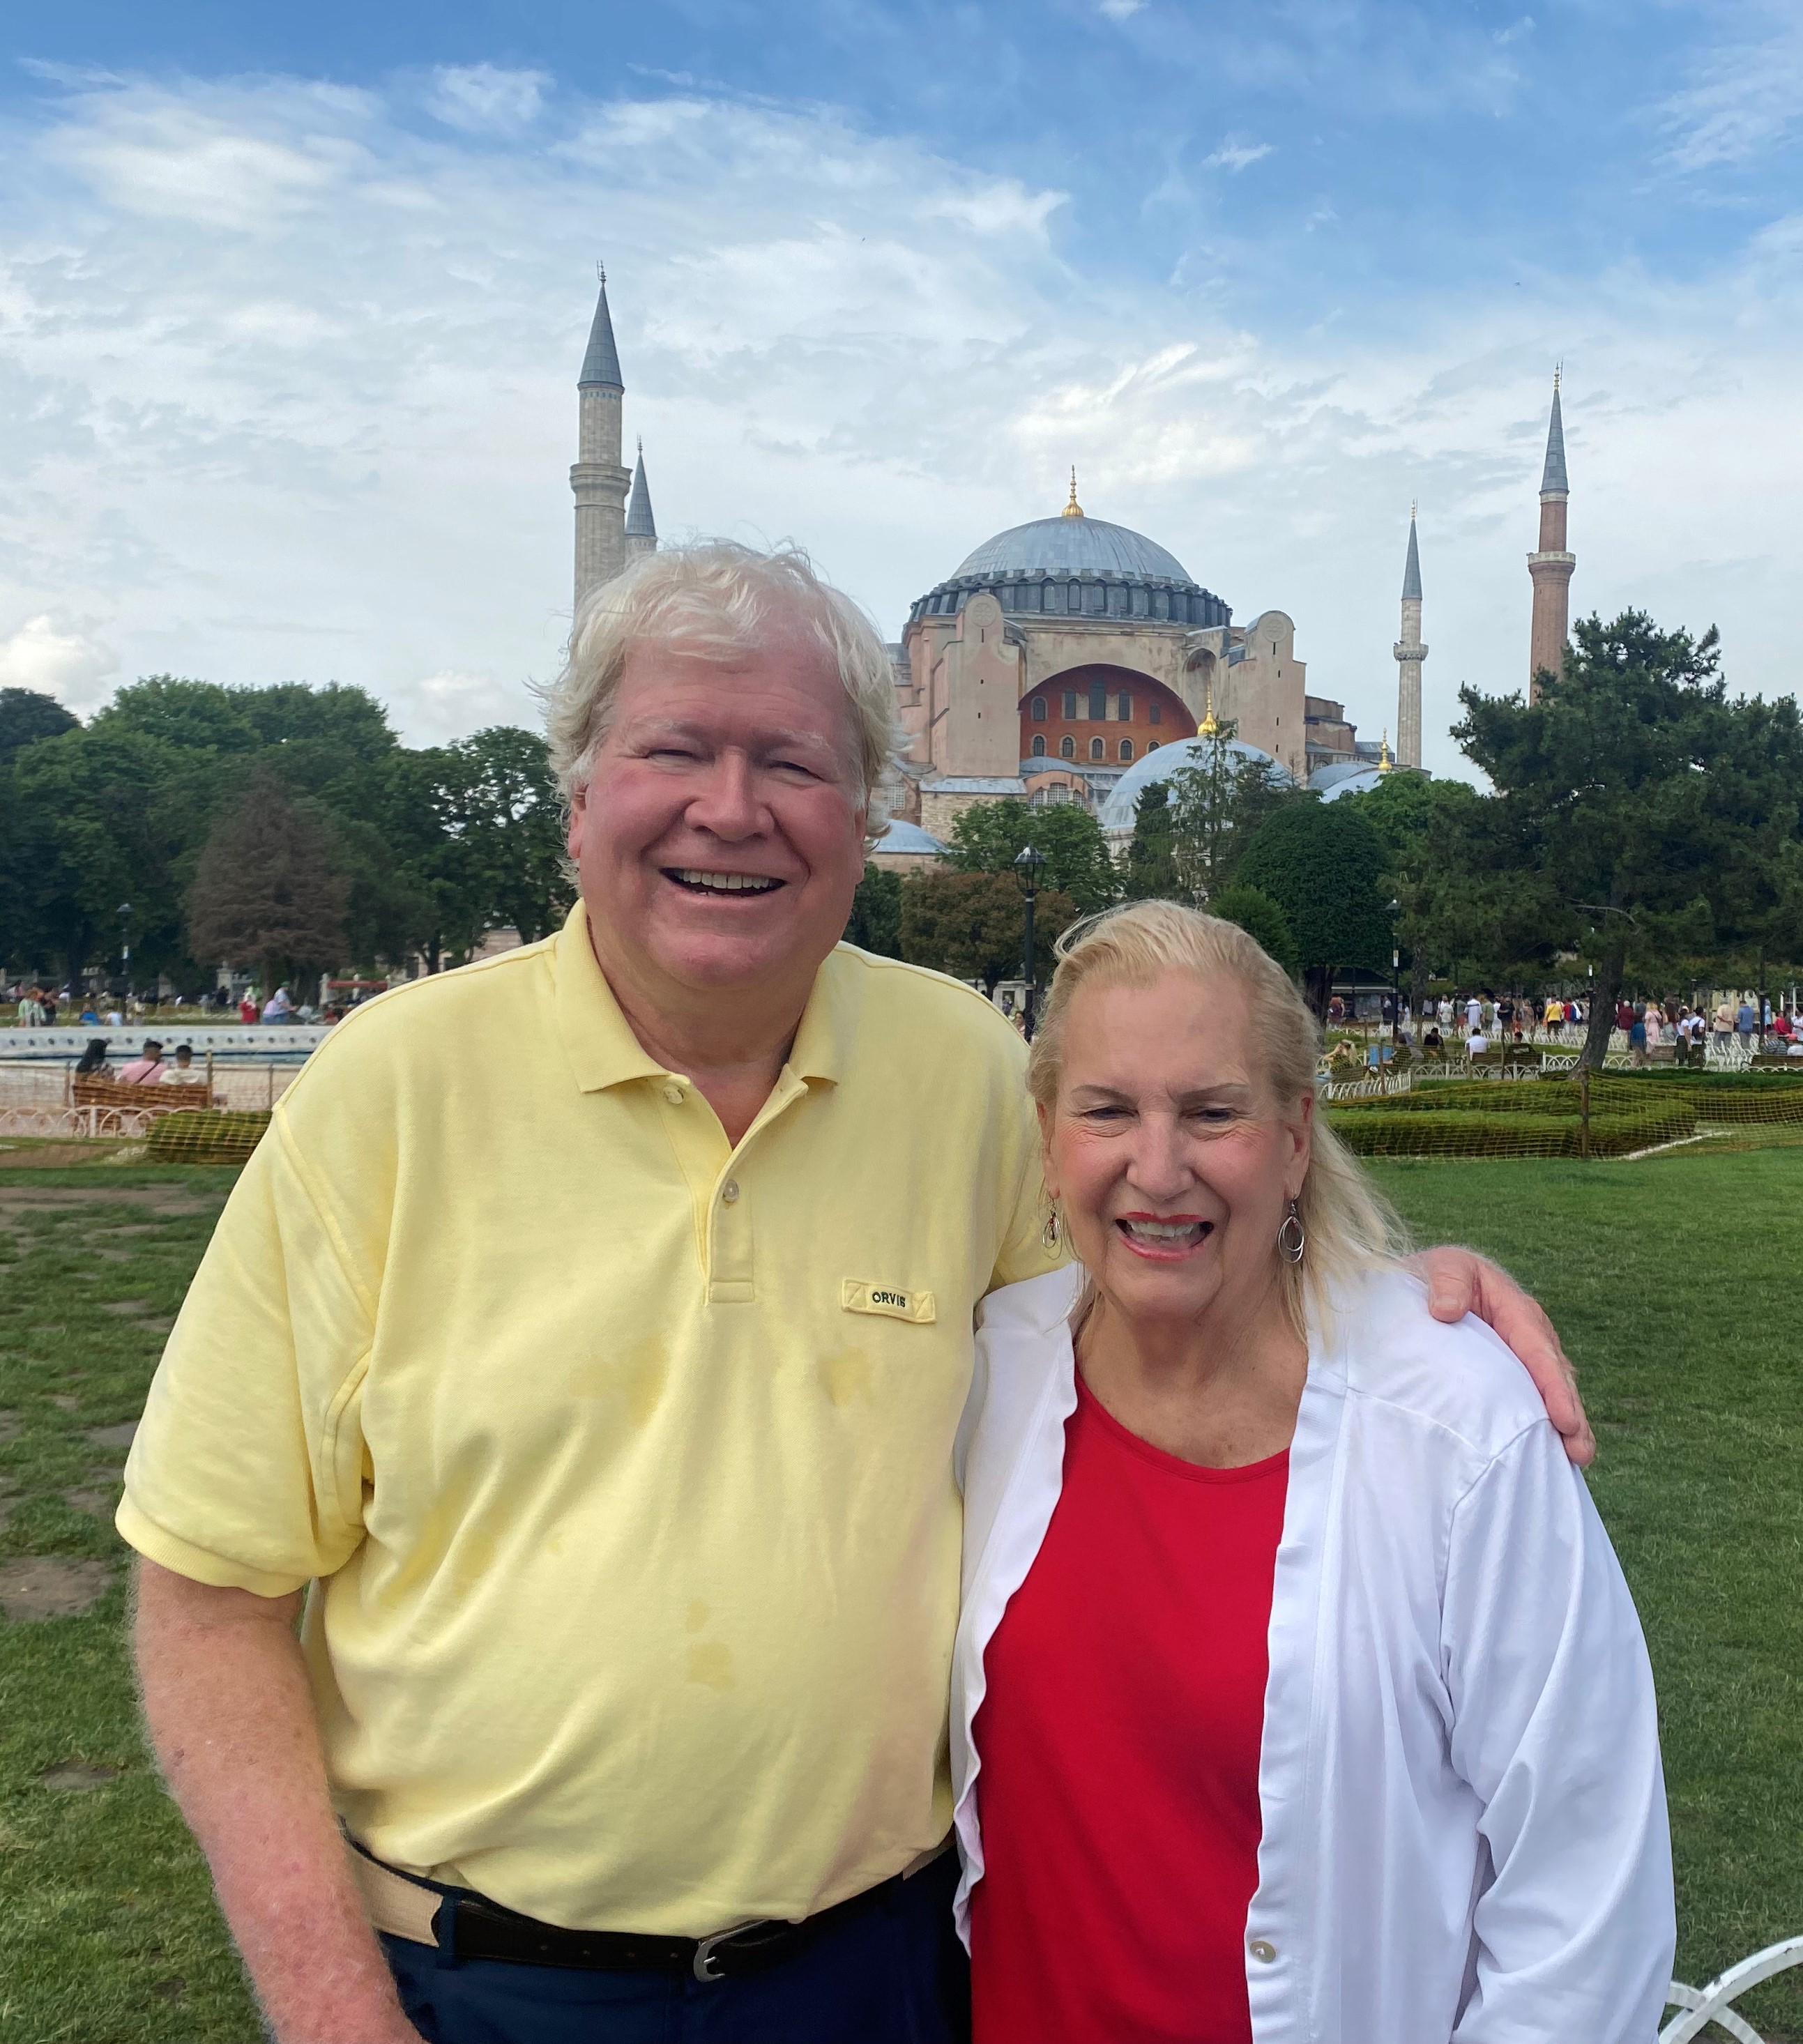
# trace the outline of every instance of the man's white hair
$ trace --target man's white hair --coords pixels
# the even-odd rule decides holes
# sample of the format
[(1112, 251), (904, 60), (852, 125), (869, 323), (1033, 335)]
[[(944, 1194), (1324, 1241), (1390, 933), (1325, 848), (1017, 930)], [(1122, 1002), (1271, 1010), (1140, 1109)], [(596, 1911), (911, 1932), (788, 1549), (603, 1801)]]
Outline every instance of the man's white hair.
[(730, 541), (713, 540), (649, 553), (590, 597), (576, 619), (563, 670), (544, 694), (550, 761), (567, 802), (587, 785), (609, 725), (627, 657), (635, 646), (653, 644), (725, 663), (740, 659), (761, 644), (778, 622), (797, 624), (828, 655), (838, 671), (851, 706), (855, 751), (852, 763), (867, 810), (867, 835), (879, 836), (887, 820), (881, 793), (891, 777), (901, 740), (895, 717), (894, 673), (886, 647), (862, 608), (818, 575), (804, 551), (789, 546), (764, 553)]

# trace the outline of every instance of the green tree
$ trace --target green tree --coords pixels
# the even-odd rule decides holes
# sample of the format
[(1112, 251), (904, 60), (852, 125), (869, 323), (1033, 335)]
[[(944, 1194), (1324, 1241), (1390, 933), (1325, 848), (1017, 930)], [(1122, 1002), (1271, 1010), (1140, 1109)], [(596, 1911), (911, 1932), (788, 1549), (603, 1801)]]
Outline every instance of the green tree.
[[(1020, 975), (1024, 964), (1025, 899), (1011, 873), (954, 871), (911, 875), (902, 886), (900, 936), (902, 958), (968, 982), (978, 982), (991, 997), (998, 982)], [(1072, 897), (1042, 888), (1036, 901), (1036, 982), (1042, 985), (1048, 978), (1053, 939), (1084, 912)]]
[(1136, 803), (1134, 826), (1125, 866), (1124, 894), (1129, 900), (1179, 898), (1180, 889), (1173, 848), (1174, 828), (1167, 786), (1156, 781), (1143, 789)]
[(53, 697), (20, 687), (0, 688), (0, 764), (7, 761), (24, 747), (41, 739), (58, 736), (76, 727), (78, 720)]
[(1180, 893), (1194, 902), (1204, 902), (1232, 883), (1244, 851), (1266, 820), (1299, 794), (1274, 763), (1261, 756), (1247, 757), (1236, 747), (1236, 725), (1229, 720), (1198, 740), (1190, 764), (1174, 770), (1169, 780), (1173, 853)]
[(868, 860), (855, 895), (852, 912), (844, 933), (844, 940), (875, 955), (901, 958), (901, 938), (902, 884), (901, 874), (879, 867)]
[(1312, 1005), (1324, 1016), (1335, 970), (1350, 968), (1388, 970), (1391, 924), (1382, 884), (1387, 864), (1385, 847), (1371, 823), (1348, 803), (1312, 801), (1286, 804), (1267, 818), (1238, 862), (1237, 879), (1269, 896), (1282, 910), (1295, 942), (1297, 958)]
[(190, 947), (196, 958), (233, 966), (256, 964), (265, 995), (284, 979), (337, 963), (344, 939), (342, 916), (348, 883), (330, 870), (325, 832), (289, 796), (272, 771), (260, 765), (253, 772), (240, 801), (221, 816), (202, 850), (188, 900)]
[(1089, 810), (1074, 804), (1033, 808), (1014, 797), (975, 804), (956, 818), (947, 851), (952, 869), (966, 873), (1011, 873), (1017, 856), (1030, 842), (1046, 859), (1041, 881), (1047, 889), (1071, 896), (1086, 914), (1106, 907), (1120, 896), (1120, 880), (1098, 821)]
[(186, 751), (205, 750), (220, 754), (251, 753), (263, 743), (255, 726), (241, 706), (241, 699), (253, 692), (167, 674), (157, 674), (121, 687), (111, 701), (90, 719), (90, 728), (102, 732), (135, 733)]
[(1695, 640), (1685, 631), (1662, 632), (1646, 613), (1629, 609), (1606, 625), (1596, 617), (1578, 621), (1559, 677), (1545, 678), (1537, 702), (1460, 691), (1466, 715), (1453, 734), (1498, 790), (1490, 849), (1494, 867), (1540, 905), (1541, 950), (1577, 949), (1595, 962), (1592, 1020), (1582, 1061), (1599, 1067), (1607, 1048), (1609, 1023), (1629, 966), (1667, 968), (1679, 956), (1782, 955), (1797, 942), (1799, 787), (1803, 786), (1803, 729), (1794, 698), (1728, 700), (1715, 628)]
[(1209, 903), (1209, 912), (1247, 931), (1276, 962), (1293, 974), (1299, 969), (1299, 953), (1287, 919), (1277, 901), (1257, 887), (1237, 883), (1223, 889)]
[(1417, 1016), (1425, 1012), (1430, 979), (1436, 970), (1454, 978), (1491, 974), (1506, 979), (1520, 948), (1511, 942), (1533, 928), (1538, 912), (1536, 902), (1498, 882), (1491, 862), (1479, 849), (1489, 828), (1486, 799), (1463, 782), (1432, 779), (1421, 773), (1398, 769), (1364, 793), (1340, 798), (1370, 820), (1384, 844), (1387, 866), (1381, 886), (1397, 903), (1397, 942), (1409, 961), (1412, 1003)]

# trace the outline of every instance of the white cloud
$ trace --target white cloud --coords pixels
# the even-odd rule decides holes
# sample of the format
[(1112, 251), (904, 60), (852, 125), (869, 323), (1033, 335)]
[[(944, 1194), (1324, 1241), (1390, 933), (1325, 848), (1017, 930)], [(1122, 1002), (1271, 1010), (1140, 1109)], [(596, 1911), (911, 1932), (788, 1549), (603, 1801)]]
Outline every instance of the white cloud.
[(1124, 21), (1142, 10), (1147, 0), (1100, 0), (1099, 11), (1107, 19), (1116, 21)]
[(62, 628), (48, 613), (26, 619), (10, 636), (0, 640), (0, 686), (21, 688), (55, 697), (78, 709), (90, 706), (101, 694), (98, 685), (116, 673), (119, 662), (110, 649), (76, 630)]
[[(687, 94), (579, 106), (547, 97), (529, 146), (418, 127), (417, 81), (385, 98), (279, 79), (162, 85), (81, 80), (46, 121), (0, 126), (0, 432), (9, 459), (0, 524), (0, 670), (86, 707), (118, 676), (167, 670), (240, 682), (334, 679), (370, 686), (417, 740), (534, 717), (525, 682), (555, 672), (569, 612), (575, 378), (604, 255), (626, 380), (627, 445), (640, 432), (663, 531), (799, 539), (896, 635), (908, 605), (990, 532), (1058, 507), (1074, 460), (1089, 511), (1148, 531), (1247, 617), (1274, 603), (1295, 616), (1312, 682), (1374, 731), (1394, 720), (1396, 609), (1410, 498), (1421, 499), (1430, 730), (1454, 720), (1457, 682), (1509, 688), (1523, 678), (1536, 484), (1552, 359), (1565, 355), (1578, 609), (1646, 601), (1670, 623), (1722, 622), (1736, 682), (1789, 690), (1800, 541), (1768, 513), (1794, 487), (1780, 421), (1794, 408), (1803, 228), (1782, 221), (1682, 287), (1631, 271), (1468, 294), (1426, 290), (1374, 339), (1249, 325), (1232, 291), (1231, 252), (1185, 264), (1181, 288), (1074, 268), (1055, 236), (1064, 195), (856, 129), (832, 113)], [(234, 167), (232, 189), (202, 191), (206, 164)], [(1429, 764), (1457, 767), (1452, 747), (1429, 736)]]
[(1272, 154), (1274, 145), (1261, 143), (1251, 143), (1235, 136), (1229, 136), (1212, 153), (1204, 159), (1205, 167), (1224, 168), (1231, 172), (1236, 173)]
[(1769, 34), (1724, 45), (1711, 52), (1701, 65), (1697, 83), (1668, 100), (1662, 111), (1664, 125), (1674, 137), (1667, 160), (1679, 171), (1697, 172), (1743, 163), (1783, 141), (1803, 121), (1803, 17), (1788, 0), (1778, 6), (1763, 5), (1750, 10), (1770, 24)]
[(434, 90), (429, 102), (429, 110), (440, 121), (466, 132), (510, 134), (533, 123), (541, 112), (544, 88), (551, 82), (542, 71), (502, 69), (486, 63), (472, 66), (440, 67), (434, 74)]

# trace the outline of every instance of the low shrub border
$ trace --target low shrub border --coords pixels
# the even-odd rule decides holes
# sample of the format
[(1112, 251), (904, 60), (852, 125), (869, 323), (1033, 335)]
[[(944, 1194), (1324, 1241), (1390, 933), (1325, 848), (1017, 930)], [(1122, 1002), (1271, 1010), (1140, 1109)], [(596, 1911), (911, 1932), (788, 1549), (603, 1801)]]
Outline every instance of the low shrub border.
[[(1496, 1115), (1457, 1108), (1427, 1112), (1387, 1100), (1370, 1105), (1355, 1102), (1329, 1111), (1333, 1131), (1355, 1154), (1364, 1156), (1579, 1157), (1583, 1138), (1576, 1113), (1536, 1114), (1518, 1112)], [(1621, 1113), (1591, 1112), (1588, 1146), (1592, 1158), (1618, 1155), (1681, 1139), (1695, 1132), (1697, 1114), (1687, 1103), (1674, 1102), (1647, 1112)]]
[(248, 1160), (272, 1117), (267, 1110), (244, 1111), (197, 1109), (179, 1111), (162, 1116), (152, 1125), (148, 1139), (148, 1160), (156, 1163), (208, 1165), (240, 1164)]

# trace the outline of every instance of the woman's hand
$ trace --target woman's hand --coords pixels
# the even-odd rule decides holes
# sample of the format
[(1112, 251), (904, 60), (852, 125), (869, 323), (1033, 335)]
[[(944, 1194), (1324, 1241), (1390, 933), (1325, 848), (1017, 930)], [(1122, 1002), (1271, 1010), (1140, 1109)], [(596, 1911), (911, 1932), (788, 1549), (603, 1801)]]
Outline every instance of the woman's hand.
[(1513, 1350), (1530, 1374), (1571, 1462), (1588, 1466), (1596, 1454), (1596, 1443), (1578, 1393), (1574, 1370), (1563, 1351), (1557, 1331), (1543, 1308), (1499, 1266), (1473, 1251), (1444, 1245), (1422, 1251), (1410, 1259), (1410, 1266), (1427, 1285), (1430, 1310), (1436, 1319), (1451, 1324), (1470, 1312), (1485, 1321)]

